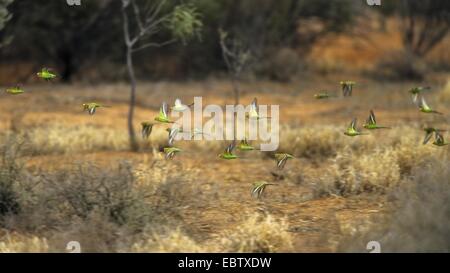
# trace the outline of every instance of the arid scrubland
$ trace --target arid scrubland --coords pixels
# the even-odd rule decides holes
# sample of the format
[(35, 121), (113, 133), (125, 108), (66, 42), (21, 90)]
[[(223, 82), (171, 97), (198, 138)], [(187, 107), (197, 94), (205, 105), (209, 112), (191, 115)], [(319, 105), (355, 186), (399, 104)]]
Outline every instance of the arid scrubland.
[[(206, 141), (180, 143), (183, 152), (172, 160), (165, 160), (158, 151), (168, 138), (164, 128), (155, 128), (149, 140), (140, 140), (141, 152), (129, 153), (121, 97), (107, 96), (112, 108), (99, 111), (93, 118), (80, 111), (76, 105), (85, 95), (63, 87), (65, 96), (53, 100), (65, 102), (71, 96), (67, 108), (53, 108), (54, 119), (48, 118), (45, 104), (28, 107), (21, 116), (11, 111), (1, 120), (0, 203), (0, 252), (65, 252), (68, 241), (79, 241), (83, 252), (259, 252), (348, 251), (365, 252), (367, 241), (379, 240), (383, 251), (448, 251), (449, 159), (448, 148), (421, 144), (424, 134), (421, 129), (426, 123), (447, 129), (446, 117), (433, 117), (419, 114), (410, 100), (406, 86), (375, 85), (369, 89), (355, 90), (373, 98), (384, 88), (386, 96), (374, 105), (369, 98), (352, 105), (351, 112), (341, 109), (341, 100), (313, 101), (310, 91), (285, 94), (291, 101), (282, 96), (248, 93), (244, 95), (245, 102), (256, 95), (267, 103), (281, 104), (280, 151), (291, 152), (297, 158), (288, 162), (284, 171), (276, 171), (273, 153), (248, 152), (235, 162), (224, 162), (216, 157), (227, 143)], [(358, 117), (360, 126), (373, 106), (379, 121), (393, 129), (377, 131), (357, 138), (345, 137), (343, 132), (353, 115)], [(433, 93), (433, 105), (445, 111), (448, 104), (449, 84), (444, 84)], [(252, 183), (261, 180), (278, 183), (266, 190), (260, 201), (250, 197)], [(143, 104), (138, 110), (139, 119), (152, 119), (158, 105)], [(12, 99), (1, 104), (4, 109), (15, 109)], [(43, 101), (48, 92), (37, 97), (33, 94), (29, 101)], [(212, 101), (222, 104), (227, 99), (216, 96)], [(115, 93), (95, 87), (105, 94)], [(336, 113), (323, 110), (335, 109)]]

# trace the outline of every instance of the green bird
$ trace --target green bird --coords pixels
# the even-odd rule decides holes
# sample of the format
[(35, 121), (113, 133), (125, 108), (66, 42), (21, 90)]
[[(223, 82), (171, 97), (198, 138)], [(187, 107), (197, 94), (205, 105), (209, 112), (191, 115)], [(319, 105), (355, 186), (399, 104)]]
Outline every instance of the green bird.
[(427, 127), (423, 129), (425, 132), (425, 137), (423, 143), (424, 145), (427, 144), (433, 135), (433, 133), (445, 132), (447, 130), (443, 130), (432, 127)]
[(244, 151), (251, 151), (256, 149), (248, 143), (247, 139), (243, 139), (237, 147), (239, 150)]
[(369, 130), (378, 129), (390, 129), (390, 127), (381, 126), (377, 125), (376, 119), (373, 110), (370, 110), (370, 115), (366, 122), (363, 126), (364, 128)]
[(412, 88), (408, 91), (412, 96), (413, 102), (416, 103), (419, 95), (420, 94), (425, 91), (427, 91), (431, 89), (429, 86), (425, 87), (419, 86), (417, 87)]
[(236, 156), (238, 155), (233, 154), (233, 151), (235, 147), (235, 143), (234, 141), (230, 144), (229, 144), (223, 153), (218, 155), (218, 157), (223, 159), (230, 160), (239, 158)]
[(258, 120), (263, 119), (270, 119), (270, 117), (260, 117), (258, 108), (257, 99), (255, 97), (250, 106), (250, 109), (249, 113), (246, 113), (246, 117), (250, 119), (254, 119)]
[(148, 139), (151, 134), (153, 127), (156, 124), (149, 122), (142, 122), (141, 124), (142, 128), (141, 132), (142, 134), (142, 138), (144, 139)]
[(277, 153), (274, 155), (277, 162), (277, 166), (279, 170), (283, 169), (288, 159), (292, 159), (296, 158), (292, 155), (287, 153)]
[(96, 112), (97, 108), (104, 107), (110, 107), (94, 102), (89, 102), (91, 103), (86, 103), (82, 104), (83, 108), (83, 110), (88, 112), (90, 115), (94, 115)]
[(254, 183), (251, 193), (252, 196), (258, 199), (261, 197), (264, 192), (266, 187), (270, 185), (276, 185), (275, 183), (271, 183), (264, 181), (259, 181)]
[(366, 135), (366, 134), (361, 132), (356, 129), (356, 124), (357, 120), (358, 119), (354, 118), (347, 129), (344, 133), (345, 135), (353, 137), (356, 136), (362, 135)]
[(421, 101), (418, 106), (420, 111), (424, 113), (429, 113), (442, 115), (443, 113), (433, 110), (426, 102), (424, 97), (422, 95), (421, 100)]
[(439, 132), (435, 132), (435, 141), (431, 144), (433, 144), (437, 146), (444, 146), (449, 144), (447, 141), (446, 143), (443, 137)]
[(182, 104), (180, 99), (177, 98), (175, 101), (174, 106), (171, 107), (171, 110), (175, 112), (183, 112), (188, 109), (195, 104), (193, 103), (189, 105), (186, 105)]
[(165, 149), (164, 147), (165, 158), (168, 159), (173, 159), (175, 155), (176, 154), (182, 151), (181, 149), (174, 147), (166, 147)]
[(15, 85), (17, 86), (11, 87), (6, 89), (5, 92), (12, 95), (16, 95), (21, 94), (25, 92), (19, 85)]
[(168, 136), (168, 142), (169, 146), (172, 146), (176, 136), (177, 136), (178, 133), (182, 133), (184, 132), (182, 128), (176, 127), (170, 127), (172, 128), (167, 128), (166, 131), (167, 131), (169, 135)]
[(352, 96), (353, 86), (357, 83), (353, 81), (341, 81), (340, 84), (342, 88), (343, 95), (344, 97), (351, 96)]
[(168, 113), (168, 106), (166, 102), (163, 102), (158, 115), (159, 116), (155, 117), (155, 120), (162, 123), (174, 123), (174, 122), (169, 120)]
[(57, 76), (56, 74), (50, 71), (50, 69), (46, 68), (42, 68), (40, 72), (37, 72), (37, 76), (42, 79), (48, 81), (50, 81), (56, 78)]
[(337, 97), (334, 95), (330, 94), (326, 92), (324, 92), (320, 93), (314, 94), (314, 97), (319, 100), (322, 99), (326, 99), (334, 97)]

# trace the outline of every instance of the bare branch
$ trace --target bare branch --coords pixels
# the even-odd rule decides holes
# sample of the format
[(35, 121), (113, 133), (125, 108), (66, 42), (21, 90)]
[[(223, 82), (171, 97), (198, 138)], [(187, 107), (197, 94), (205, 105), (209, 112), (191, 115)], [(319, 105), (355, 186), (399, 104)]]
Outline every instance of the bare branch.
[(172, 39), (161, 43), (147, 43), (135, 49), (132, 49), (132, 52), (136, 52), (150, 47), (162, 47), (173, 43), (176, 42), (176, 39)]

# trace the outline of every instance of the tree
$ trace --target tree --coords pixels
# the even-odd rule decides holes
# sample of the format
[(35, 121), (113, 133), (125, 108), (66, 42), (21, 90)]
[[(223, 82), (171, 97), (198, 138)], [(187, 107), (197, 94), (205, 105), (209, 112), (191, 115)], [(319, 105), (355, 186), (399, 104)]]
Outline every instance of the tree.
[(93, 56), (110, 50), (110, 42), (117, 39), (121, 33), (114, 26), (115, 21), (106, 19), (118, 17), (113, 13), (117, 1), (112, 0), (92, 1), (84, 1), (81, 6), (68, 6), (66, 1), (44, 1), (20, 0), (11, 5), (11, 10), (15, 15), (5, 30), (14, 37), (15, 41), (21, 41), (7, 50), (17, 59), (28, 58), (36, 63), (40, 62), (49, 65), (56, 65), (60, 71), (62, 81), (69, 82), (85, 63), (89, 61)]
[(399, 7), (399, 11), (402, 18), (402, 29), (403, 36), (402, 38), (405, 49), (408, 55), (415, 57), (424, 57), (444, 39), (450, 30), (450, 1), (446, 0), (403, 0)]
[[(194, 37), (199, 37), (202, 26), (200, 16), (197, 12), (196, 8), (191, 5), (183, 4), (175, 7), (172, 12), (164, 12), (164, 6), (167, 0), (162, 0), (158, 2), (152, 1), (122, 0), (123, 31), (126, 50), (126, 59), (127, 69), (131, 86), (128, 117), (128, 130), (131, 150), (135, 151), (139, 149), (133, 124), (136, 99), (136, 87), (137, 83), (133, 63), (133, 54), (150, 47), (162, 47), (180, 40), (184, 43)], [(151, 39), (165, 27), (172, 32), (173, 37), (161, 42), (155, 42)]]
[(227, 32), (226, 32), (219, 28), (220, 44), (222, 52), (223, 59), (225, 63), (232, 82), (235, 104), (235, 105), (239, 105), (240, 95), (240, 85), (241, 75), (243, 71), (247, 68), (249, 64), (251, 59), (251, 55), (250, 51), (241, 41), (236, 38), (230, 38)]
[[(10, 20), (12, 16), (9, 12), (7, 8), (9, 4), (10, 4), (14, 1), (12, 0), (0, 0), (0, 31), (4, 28), (5, 24)], [(0, 48), (1, 48), (3, 44), (1, 41), (0, 44)]]

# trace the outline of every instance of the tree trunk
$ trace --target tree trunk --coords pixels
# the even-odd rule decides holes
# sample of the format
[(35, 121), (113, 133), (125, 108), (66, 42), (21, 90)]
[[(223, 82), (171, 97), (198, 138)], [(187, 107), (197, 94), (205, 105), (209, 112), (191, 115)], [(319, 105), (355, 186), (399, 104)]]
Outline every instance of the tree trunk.
[(128, 118), (127, 123), (128, 121), (128, 130), (130, 145), (130, 149), (133, 151), (137, 151), (139, 148), (136, 138), (136, 136), (133, 124), (134, 116), (134, 112), (136, 101), (136, 80), (133, 66), (132, 49), (131, 47), (128, 47), (126, 56), (127, 62), (127, 67), (131, 86), (130, 95), (129, 107)]

